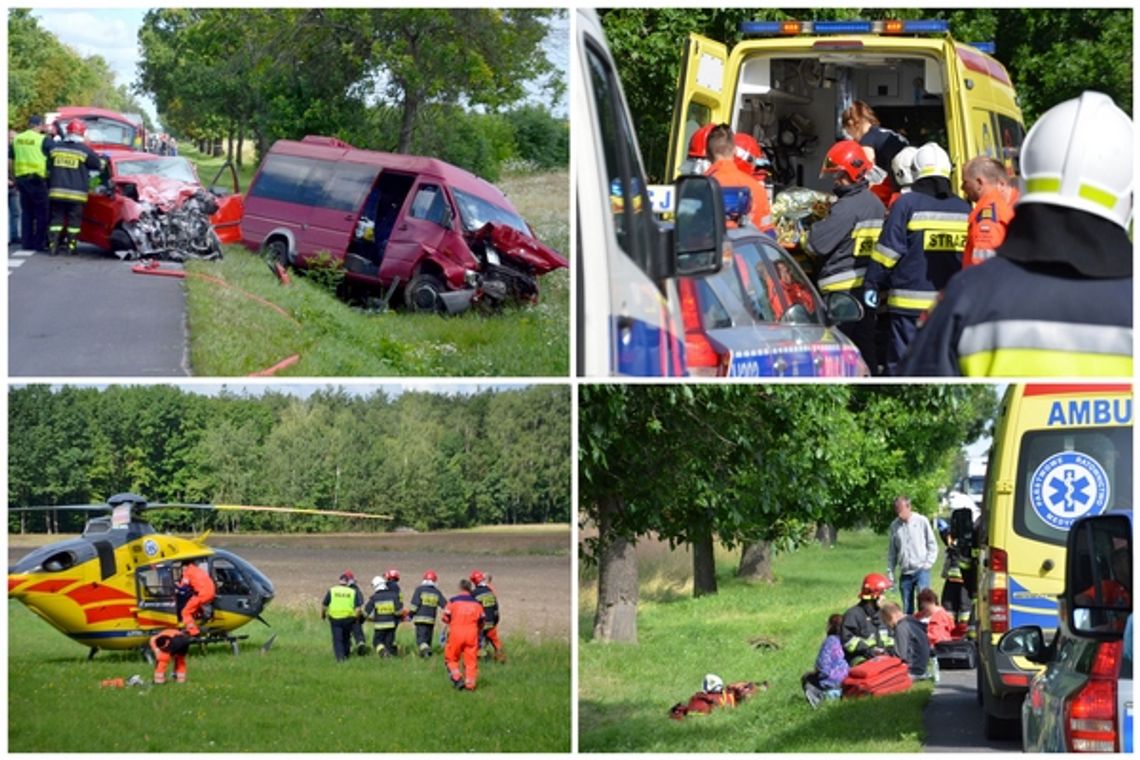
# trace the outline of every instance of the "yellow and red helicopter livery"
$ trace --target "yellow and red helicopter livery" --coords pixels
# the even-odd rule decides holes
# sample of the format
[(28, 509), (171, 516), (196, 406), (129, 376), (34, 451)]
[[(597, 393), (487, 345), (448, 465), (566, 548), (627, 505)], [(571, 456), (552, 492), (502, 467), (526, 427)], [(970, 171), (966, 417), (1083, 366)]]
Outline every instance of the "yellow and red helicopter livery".
[(149, 638), (158, 630), (179, 626), (180, 605), (176, 589), (184, 562), (203, 561), (218, 590), (209, 617), (200, 623), (202, 633), (197, 640), (207, 643), (228, 643), (236, 655), (239, 641), (249, 637), (232, 635), (233, 631), (256, 619), (268, 626), (261, 614), (274, 596), (273, 583), (252, 564), (231, 552), (204, 544), (209, 531), (191, 539), (160, 533), (141, 517), (144, 512), (159, 509), (196, 509), (216, 511), (261, 511), (374, 519), (392, 519), (385, 515), (294, 508), (203, 504), (149, 504), (140, 496), (128, 492), (111, 497), (106, 504), (14, 508), (9, 511), (74, 510), (111, 513), (88, 520), (81, 536), (34, 550), (8, 570), (8, 597), (16, 599), (69, 638), (90, 648), (89, 659), (100, 649), (146, 651)]

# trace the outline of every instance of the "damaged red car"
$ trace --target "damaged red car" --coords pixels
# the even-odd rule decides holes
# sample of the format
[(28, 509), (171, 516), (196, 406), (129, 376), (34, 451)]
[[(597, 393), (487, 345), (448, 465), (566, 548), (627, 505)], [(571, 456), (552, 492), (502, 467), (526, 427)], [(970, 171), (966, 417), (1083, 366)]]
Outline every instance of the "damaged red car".
[[(221, 244), (241, 241), (240, 224), (243, 200), (232, 164), (223, 166), (208, 188), (203, 187), (192, 163), (182, 156), (163, 156), (131, 150), (104, 149), (100, 153), (107, 161), (97, 183), (91, 187), (84, 210), (79, 239), (125, 258), (211, 259), (221, 257)], [(227, 184), (217, 184), (229, 170)]]
[(402, 292), (405, 305), (414, 310), (457, 313), (478, 302), (496, 304), (511, 300), (536, 301), (539, 295), (539, 276), (568, 265), (565, 257), (542, 243), (499, 188), (471, 173), (438, 159), (360, 150), (334, 137), (308, 136), (301, 141), (279, 140), (268, 151), (246, 195), (241, 230), (246, 247), (300, 268), (328, 261), (341, 265), (348, 283), (392, 293)]

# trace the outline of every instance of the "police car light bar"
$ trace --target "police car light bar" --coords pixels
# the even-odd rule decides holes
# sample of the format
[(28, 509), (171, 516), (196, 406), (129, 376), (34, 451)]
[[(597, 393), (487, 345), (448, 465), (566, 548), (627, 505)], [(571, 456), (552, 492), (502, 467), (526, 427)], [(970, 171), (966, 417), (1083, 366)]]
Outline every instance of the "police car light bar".
[(832, 34), (943, 34), (949, 31), (949, 22), (941, 19), (883, 20), (876, 21), (855, 19), (836, 21), (761, 21), (742, 22), (738, 28), (743, 35), (763, 36), (813, 34), (819, 35)]
[(995, 55), (996, 51), (996, 43), (993, 41), (987, 41), (983, 42), (973, 42), (965, 43), (984, 53), (991, 55)]

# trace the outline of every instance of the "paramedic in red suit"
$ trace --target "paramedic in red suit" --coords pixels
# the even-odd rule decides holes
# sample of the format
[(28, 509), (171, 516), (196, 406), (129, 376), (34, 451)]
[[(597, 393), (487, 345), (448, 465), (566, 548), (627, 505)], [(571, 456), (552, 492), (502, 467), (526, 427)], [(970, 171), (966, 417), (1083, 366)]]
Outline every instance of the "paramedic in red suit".
[[(484, 621), (484, 606), (472, 594), (474, 587), (470, 580), (464, 579), (459, 584), (460, 594), (451, 598), (448, 602), (442, 617), (443, 622), (449, 625), (447, 641), (444, 653), (444, 658), (450, 679), (455, 688), (462, 690), (475, 690), (478, 667), (478, 648)], [(459, 662), (462, 657), (464, 666), (463, 673), (460, 669)]]
[(187, 631), (192, 636), (199, 636), (200, 630), (195, 620), (195, 614), (204, 606), (214, 601), (216, 594), (216, 587), (207, 570), (195, 561), (189, 561), (184, 564), (180, 586), (188, 587), (193, 591), (192, 595), (183, 608), (181, 615), (181, 620)]

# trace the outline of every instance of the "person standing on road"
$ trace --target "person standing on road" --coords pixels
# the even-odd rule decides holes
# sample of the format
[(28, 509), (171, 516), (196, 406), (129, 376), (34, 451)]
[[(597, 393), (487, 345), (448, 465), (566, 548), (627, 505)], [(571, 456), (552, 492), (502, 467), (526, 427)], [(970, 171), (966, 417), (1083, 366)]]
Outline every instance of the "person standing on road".
[[(469, 579), (462, 579), (459, 584), (460, 594), (449, 599), (441, 620), (449, 626), (447, 642), (444, 652), (445, 664), (452, 684), (456, 689), (473, 691), (476, 687), (478, 668), (478, 652), (484, 621), (484, 605), (473, 596), (474, 585)], [(458, 664), (463, 659), (464, 668), (462, 673)]]
[(1004, 166), (998, 161), (987, 156), (978, 156), (967, 162), (962, 172), (962, 188), (967, 198), (974, 206), (968, 217), (967, 239), (962, 261), (963, 270), (992, 258), (1004, 241), (1007, 228), (1014, 215), (1013, 207), (1017, 199), (1017, 191), (1010, 183)]
[(438, 577), (434, 570), (428, 570), (424, 575), (421, 583), (413, 593), (410, 601), (409, 610), (415, 630), (418, 655), (422, 657), (429, 657), (432, 653), (432, 639), (438, 611), (446, 608), (447, 600), (437, 585)]
[(102, 167), (102, 160), (85, 142), (86, 125), (81, 119), (73, 119), (66, 124), (66, 136), (60, 141), (44, 141), (42, 148), (47, 160), (49, 174), (48, 183), (48, 195), (51, 205), (51, 220), (48, 230), (52, 255), (65, 251), (72, 254), (76, 253), (78, 241), (77, 237), (82, 223), (82, 213), (88, 197), (89, 171), (99, 171)]
[(915, 596), (921, 589), (929, 587), (931, 570), (938, 558), (937, 543), (929, 520), (924, 516), (913, 511), (910, 500), (904, 496), (899, 496), (894, 503), (896, 519), (892, 521), (888, 530), (887, 577), (893, 584), (895, 567), (899, 567), (899, 585), (906, 615), (911, 615), (915, 609)]
[(892, 585), (884, 575), (873, 573), (864, 577), (862, 584), (859, 602), (844, 613), (839, 634), (844, 654), (849, 665), (856, 665), (872, 657), (886, 653), (895, 644), (889, 631), (880, 618), (879, 600), (884, 592)]
[(21, 229), (20, 243), (22, 248), (29, 251), (46, 251), (48, 242), (48, 224), (49, 214), (47, 157), (43, 147), (47, 140), (44, 133), (43, 121), (40, 116), (32, 116), (28, 122), (28, 129), (16, 135), (12, 140), (9, 147), (10, 173), (19, 194)]
[[(852, 140), (836, 142), (827, 153), (819, 175), (832, 174), (834, 182), (832, 191), (838, 198), (825, 217), (811, 225), (801, 242), (804, 252), (821, 260), (817, 284), (825, 298), (829, 293), (859, 291), (873, 250), (881, 231), (886, 211), (881, 201), (869, 190), (867, 175), (873, 164), (859, 144)], [(867, 308), (861, 321), (841, 324), (838, 328), (855, 343), (869, 369), (873, 372), (876, 367), (875, 344), (876, 311)]]
[(352, 626), (356, 619), (364, 614), (362, 609), (364, 602), (361, 591), (354, 584), (355, 577), (351, 571), (347, 571), (340, 576), (338, 584), (330, 588), (326, 593), (322, 602), (321, 619), (330, 621), (333, 648), (335, 659), (339, 662), (347, 659), (350, 651)]
[(1132, 221), (1134, 133), (1132, 119), (1105, 94), (1087, 91), (1048, 110), (1030, 129), (1020, 149), (1020, 166), (1023, 188), (1004, 242), (986, 267), (972, 267), (953, 278), (943, 297), (919, 332), (901, 369), (903, 374), (922, 376), (1133, 376), (1133, 245), (1129, 235)]

